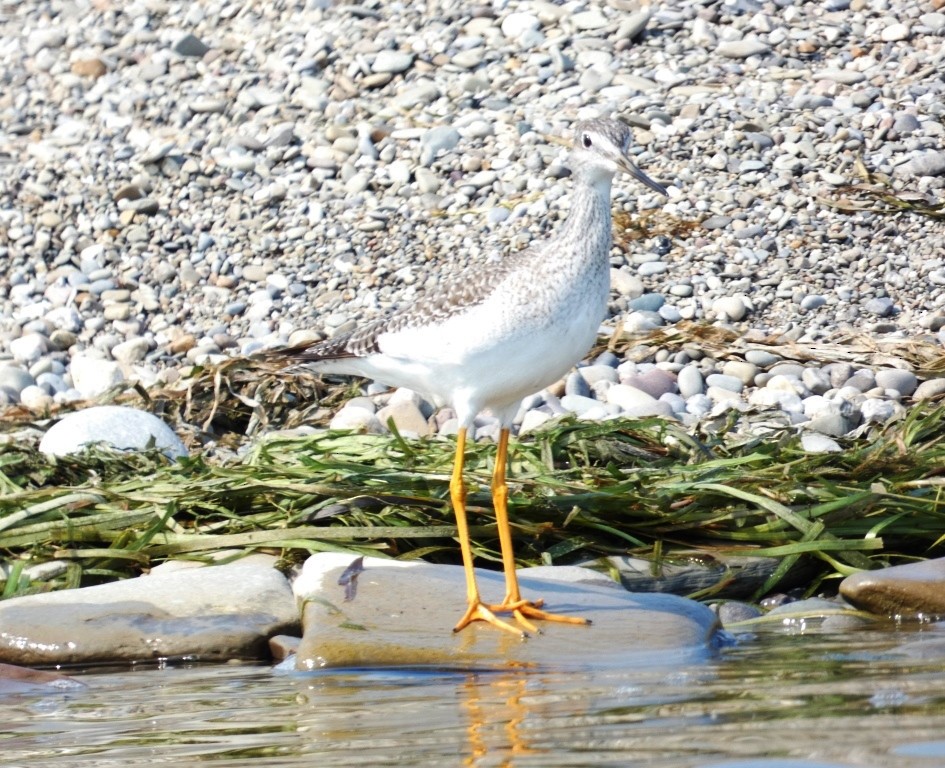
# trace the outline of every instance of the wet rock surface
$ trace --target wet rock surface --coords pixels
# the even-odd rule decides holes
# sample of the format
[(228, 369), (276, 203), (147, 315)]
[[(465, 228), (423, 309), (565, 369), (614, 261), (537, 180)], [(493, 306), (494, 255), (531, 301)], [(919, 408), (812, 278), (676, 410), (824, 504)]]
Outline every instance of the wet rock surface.
[(945, 558), (931, 560), (890, 567), (878, 570), (858, 572), (841, 581), (840, 593), (851, 604), (878, 615), (908, 619), (945, 617)]
[(0, 603), (0, 661), (23, 665), (91, 664), (156, 660), (164, 658), (188, 658), (219, 661), (268, 658), (268, 637), (297, 628), (299, 622), (296, 604), (286, 577), (273, 568), (274, 557), (255, 555), (231, 564), (166, 570), (133, 579), (78, 589), (14, 598)]
[[(472, 668), (499, 668), (511, 665), (557, 666), (640, 665), (677, 653), (680, 659), (704, 654), (717, 642), (717, 619), (711, 610), (696, 602), (670, 595), (632, 594), (612, 585), (601, 585), (601, 575), (572, 567), (560, 570), (564, 580), (557, 578), (558, 568), (519, 571), (524, 596), (544, 598), (547, 610), (592, 619), (591, 626), (570, 626), (542, 621), (542, 634), (524, 640), (478, 622), (455, 634), (452, 629), (465, 607), (465, 583), (462, 568), (365, 558), (354, 595), (350, 600), (338, 579), (354, 559), (348, 555), (326, 552), (308, 559), (293, 587), (303, 604), (303, 636), (295, 662), (298, 668), (417, 666)], [(477, 571), (484, 599), (500, 599), (505, 585), (501, 573)]]
[(65, 691), (77, 691), (84, 688), (85, 684), (80, 681), (57, 672), (37, 670), (10, 664), (0, 663), (0, 695), (31, 692), (61, 693)]

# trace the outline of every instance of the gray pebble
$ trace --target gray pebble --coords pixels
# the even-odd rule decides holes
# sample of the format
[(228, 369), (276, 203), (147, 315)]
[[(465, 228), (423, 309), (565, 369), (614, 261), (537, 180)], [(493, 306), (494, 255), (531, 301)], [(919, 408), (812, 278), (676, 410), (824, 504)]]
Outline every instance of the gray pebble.
[(831, 436), (842, 436), (847, 434), (855, 425), (851, 419), (846, 416), (842, 407), (833, 403), (827, 403), (816, 415), (811, 418), (808, 427), (812, 431)]
[(640, 276), (647, 277), (661, 274), (669, 270), (669, 265), (661, 261), (652, 261), (643, 263), (638, 266), (638, 272)]
[(746, 350), (745, 357), (746, 361), (755, 365), (761, 368), (766, 368), (776, 364), (782, 360), (781, 356), (760, 349)]
[(593, 386), (600, 381), (618, 382), (618, 372), (612, 365), (605, 363), (596, 363), (590, 365), (579, 367), (576, 371), (589, 386)]
[(805, 296), (801, 301), (800, 304), (801, 309), (808, 311), (812, 311), (826, 304), (828, 300), (823, 295), (815, 294)]
[(687, 365), (679, 373), (677, 377), (677, 383), (680, 395), (688, 400), (695, 395), (700, 395), (704, 394), (704, 380), (701, 372), (697, 366), (693, 365)]
[(805, 368), (802, 374), (801, 381), (813, 394), (822, 395), (830, 389), (832, 385), (829, 375), (821, 369), (815, 368)]
[(77, 355), (72, 358), (70, 368), (74, 387), (81, 392), (85, 399), (93, 399), (125, 381), (119, 363), (85, 355)]
[(737, 601), (726, 601), (710, 606), (717, 614), (722, 625), (724, 627), (740, 622), (758, 618), (764, 614), (758, 607), (750, 604)]
[(142, 361), (145, 357), (149, 349), (149, 344), (147, 340), (141, 337), (137, 337), (118, 344), (111, 348), (111, 355), (118, 361), (122, 363), (129, 364)]
[(918, 381), (916, 375), (910, 371), (893, 368), (876, 370), (875, 379), (876, 385), (888, 389), (895, 390), (902, 395), (907, 396), (912, 395), (915, 391), (918, 385)]
[(902, 411), (902, 407), (895, 402), (878, 398), (867, 398), (860, 406), (860, 410), (864, 423), (876, 423), (883, 424), (888, 422), (898, 415)]
[(414, 58), (412, 54), (405, 52), (386, 49), (379, 52), (371, 65), (372, 71), (376, 73), (389, 73), (398, 74), (403, 72), (410, 68), (413, 63)]
[(682, 313), (675, 307), (667, 304), (663, 304), (658, 311), (658, 315), (667, 323), (674, 324), (678, 322), (682, 319)]
[(715, 215), (705, 219), (702, 223), (702, 227), (709, 230), (724, 229), (731, 223), (732, 219), (728, 216), (719, 215)]
[(628, 301), (627, 305), (629, 309), (637, 311), (645, 311), (656, 312), (665, 304), (665, 299), (661, 294), (655, 293), (646, 293)]
[(782, 376), (791, 377), (797, 379), (802, 379), (805, 368), (804, 366), (796, 363), (784, 362), (780, 362), (769, 368), (768, 372), (771, 377), (778, 376)]
[(68, 387), (60, 373), (44, 372), (36, 375), (36, 384), (42, 386), (48, 393), (53, 394), (64, 392)]
[(586, 380), (580, 371), (573, 371), (566, 377), (565, 384), (565, 391), (566, 395), (585, 397), (589, 397), (591, 393), (590, 383)]
[(844, 382), (844, 387), (851, 387), (861, 392), (865, 392), (875, 387), (876, 383), (874, 374), (870, 371), (865, 369), (857, 372)]
[(745, 385), (751, 385), (754, 381), (759, 372), (758, 366), (750, 362), (735, 360), (725, 361), (725, 363), (722, 368), (722, 373), (727, 376), (737, 378)]
[(871, 299), (864, 304), (864, 310), (869, 313), (878, 317), (889, 317), (895, 313), (895, 305), (892, 299), (885, 297)]
[(17, 366), (11, 365), (0, 364), (0, 388), (13, 393), (18, 398), (21, 391), (28, 386), (35, 384), (33, 376), (27, 371)]
[(707, 414), (713, 408), (713, 402), (706, 394), (696, 394), (686, 398), (686, 403), (687, 411), (692, 415), (696, 417), (701, 417)]
[(172, 46), (172, 50), (179, 55), (187, 57), (202, 57), (211, 49), (194, 35), (188, 33), (179, 38)]
[(420, 161), (423, 166), (430, 166), (439, 153), (449, 151), (456, 147), (460, 140), (460, 135), (456, 129), (448, 125), (434, 127), (427, 131), (421, 139)]
[(578, 415), (582, 415), (594, 409), (595, 410), (601, 408), (601, 403), (597, 400), (591, 397), (574, 394), (567, 394), (560, 399), (561, 406), (567, 411)]
[(737, 59), (743, 59), (768, 53), (770, 49), (768, 45), (759, 40), (745, 39), (740, 40), (724, 41), (719, 44), (716, 49), (716, 53), (723, 57)]
[(830, 363), (821, 368), (822, 372), (828, 376), (831, 387), (838, 389), (846, 384), (846, 382), (854, 375), (853, 367), (848, 363)]
[(739, 378), (733, 375), (717, 374), (711, 374), (704, 380), (709, 387), (716, 387), (736, 393), (740, 393), (744, 388), (744, 382)]
[(661, 402), (667, 403), (675, 416), (679, 417), (687, 414), (687, 404), (686, 400), (676, 393), (669, 392), (662, 395), (658, 398)]

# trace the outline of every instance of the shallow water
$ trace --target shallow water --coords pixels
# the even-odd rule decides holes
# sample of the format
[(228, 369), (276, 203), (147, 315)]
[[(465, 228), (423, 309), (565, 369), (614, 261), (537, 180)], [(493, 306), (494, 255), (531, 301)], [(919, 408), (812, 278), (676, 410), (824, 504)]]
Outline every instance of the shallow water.
[(725, 766), (777, 768), (855, 766), (945, 766), (945, 629), (926, 627), (870, 629), (833, 635), (794, 626), (742, 637), (736, 645), (689, 661), (622, 669), (516, 670), (482, 673), (407, 670), (283, 673), (258, 665), (183, 665), (78, 675), (88, 688), (67, 693), (19, 694), (1, 697), (0, 766), (89, 766), (210, 763), (220, 766), (368, 766), (401, 765), (551, 766), (615, 765), (654, 768)]

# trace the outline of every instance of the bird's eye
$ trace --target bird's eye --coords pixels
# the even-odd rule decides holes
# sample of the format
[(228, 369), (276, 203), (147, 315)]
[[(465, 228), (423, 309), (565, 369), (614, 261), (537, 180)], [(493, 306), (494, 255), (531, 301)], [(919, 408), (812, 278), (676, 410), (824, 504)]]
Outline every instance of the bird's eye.
[(582, 134), (582, 143), (585, 148), (590, 148), (593, 144), (591, 137), (587, 134)]

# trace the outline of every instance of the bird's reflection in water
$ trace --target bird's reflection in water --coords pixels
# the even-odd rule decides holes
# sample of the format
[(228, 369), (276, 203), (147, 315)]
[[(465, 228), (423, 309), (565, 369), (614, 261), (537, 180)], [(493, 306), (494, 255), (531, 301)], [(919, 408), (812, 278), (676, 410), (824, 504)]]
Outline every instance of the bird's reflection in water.
[(463, 766), (480, 766), (484, 764), (506, 766), (514, 766), (514, 757), (541, 754), (544, 750), (533, 745), (529, 740), (525, 724), (529, 711), (527, 696), (529, 685), (529, 672), (523, 668), (505, 672), (478, 674), (470, 674), (460, 689), (463, 695), (462, 706), (467, 718), (466, 728), (468, 751), (463, 760)]
[[(541, 687), (541, 673), (535, 665), (510, 663), (502, 669), (469, 673), (457, 688), (466, 722), (467, 746), (468, 751), (463, 760), (465, 766), (497, 765), (513, 766), (515, 757), (540, 754), (545, 750), (529, 742), (526, 721), (529, 715), (530, 693)], [(512, 654), (512, 646), (523, 641), (503, 633), (494, 633), (496, 643), (495, 658), (509, 658)], [(467, 632), (462, 635), (466, 645), (472, 648), (476, 627), (474, 632)]]

